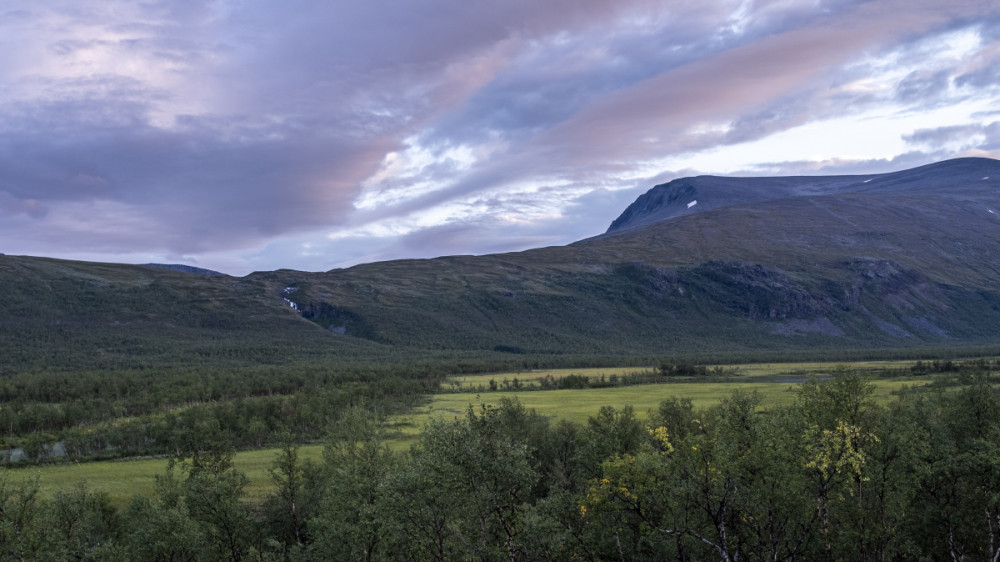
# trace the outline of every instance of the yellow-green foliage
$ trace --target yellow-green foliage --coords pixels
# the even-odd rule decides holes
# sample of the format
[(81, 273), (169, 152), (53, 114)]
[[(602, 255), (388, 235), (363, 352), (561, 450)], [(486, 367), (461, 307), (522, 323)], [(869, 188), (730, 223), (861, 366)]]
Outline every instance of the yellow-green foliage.
[(627, 454), (605, 461), (602, 465), (603, 477), (591, 480), (584, 502), (580, 504), (580, 517), (587, 517), (588, 512), (601, 509), (607, 501), (616, 501), (633, 504), (640, 500), (647, 486), (654, 485), (658, 474), (663, 468), (663, 464), (675, 449), (669, 438), (667, 427), (648, 428), (648, 432), (653, 441), (651, 445), (646, 445), (635, 455)]
[(837, 426), (834, 430), (824, 429), (814, 426), (808, 428), (804, 437), (806, 443), (807, 457), (806, 468), (813, 468), (820, 472), (824, 480), (829, 480), (832, 476), (844, 474), (866, 480), (862, 473), (865, 462), (863, 448), (865, 444), (880, 441), (876, 435), (864, 432), (860, 427), (838, 420)]

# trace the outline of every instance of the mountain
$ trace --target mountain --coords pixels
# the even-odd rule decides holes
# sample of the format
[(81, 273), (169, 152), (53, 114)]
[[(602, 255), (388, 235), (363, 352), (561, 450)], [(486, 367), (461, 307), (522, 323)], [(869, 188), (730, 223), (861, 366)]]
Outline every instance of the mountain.
[(4, 292), (0, 304), (0, 376), (17, 372), (112, 370), (187, 369), (197, 366), (273, 365), (315, 361), (330, 362), (331, 358), (366, 360), (385, 353), (377, 344), (351, 337), (332, 344), (327, 334), (289, 309), (277, 294), (270, 293), (253, 280), (221, 276), (202, 275), (145, 266), (71, 261), (24, 256), (0, 255), (0, 285)]
[(996, 346), (1000, 338), (1000, 162), (992, 159), (958, 159), (895, 173), (861, 176), (762, 178), (689, 177), (655, 187), (626, 209), (606, 234), (566, 246), (503, 254), (380, 262), (320, 273), (285, 270), (254, 273), (242, 278), (201, 275), (144, 267), (0, 255), (0, 280), (7, 294), (0, 304), (0, 343), (7, 365), (46, 366), (79, 355), (91, 366), (228, 361), (377, 361), (389, 357), (500, 357), (581, 355), (734, 355), (805, 350), (817, 354), (841, 350)]
[(864, 176), (766, 178), (688, 178), (654, 188), (628, 208), (605, 235), (566, 246), (499, 255), (382, 262), (319, 274), (280, 273), (258, 274), (253, 278), (296, 288), (298, 305), (306, 317), (336, 331), (381, 342), (426, 347), (523, 350), (535, 352), (579, 351), (593, 353), (679, 352), (683, 350), (951, 345), (993, 342), (1000, 333), (1000, 162), (989, 159), (958, 159), (896, 173)]
[(757, 203), (799, 197), (860, 193), (912, 192), (939, 189), (951, 191), (970, 188), (974, 191), (978, 188), (993, 186), (1000, 180), (997, 161), (984, 158), (959, 158), (895, 173), (838, 176), (760, 177), (736, 177), (702, 176), (676, 179), (668, 183), (655, 186), (629, 206), (609, 227), (608, 233), (624, 231), (665, 220), (728, 206)]

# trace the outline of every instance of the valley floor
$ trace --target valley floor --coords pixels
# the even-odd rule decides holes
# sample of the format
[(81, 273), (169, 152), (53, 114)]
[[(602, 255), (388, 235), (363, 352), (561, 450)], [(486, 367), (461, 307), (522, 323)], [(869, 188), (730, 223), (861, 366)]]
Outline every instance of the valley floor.
[[(920, 387), (933, 381), (929, 376), (911, 376), (909, 370), (916, 361), (866, 361), (847, 363), (801, 362), (791, 363), (768, 363), (718, 366), (728, 375), (721, 380), (690, 381), (607, 387), (542, 390), (532, 385), (548, 377), (559, 380), (572, 376), (589, 378), (595, 382), (601, 378), (654, 372), (653, 367), (616, 367), (569, 369), (553, 369), (451, 377), (442, 386), (442, 392), (430, 395), (429, 402), (410, 413), (392, 416), (385, 423), (391, 434), (390, 447), (399, 451), (408, 449), (428, 422), (433, 419), (448, 421), (465, 417), (470, 407), (477, 412), (484, 406), (496, 406), (503, 398), (516, 399), (528, 409), (550, 418), (584, 424), (604, 406), (620, 409), (630, 405), (641, 419), (666, 399), (690, 399), (696, 410), (715, 405), (735, 391), (756, 392), (763, 408), (788, 405), (793, 402), (802, 383), (810, 377), (828, 377), (837, 372), (899, 372), (897, 377), (872, 379), (875, 400), (885, 404), (902, 389)], [(2, 473), (18, 482), (37, 475), (43, 491), (48, 496), (59, 490), (68, 491), (82, 480), (92, 492), (107, 492), (114, 506), (123, 507), (134, 494), (150, 497), (154, 494), (154, 478), (164, 472), (168, 461), (163, 458), (140, 458), (78, 463), (71, 462), (2, 468)], [(281, 449), (266, 448), (235, 453), (234, 467), (248, 476), (247, 497), (260, 498), (274, 491), (274, 485), (267, 475)], [(301, 458), (319, 461), (322, 453), (322, 443), (300, 446)], [(525, 389), (488, 391), (490, 381), (494, 381), (500, 389), (509, 387), (515, 378), (525, 384)], [(464, 392), (445, 392), (454, 388), (477, 389)]]

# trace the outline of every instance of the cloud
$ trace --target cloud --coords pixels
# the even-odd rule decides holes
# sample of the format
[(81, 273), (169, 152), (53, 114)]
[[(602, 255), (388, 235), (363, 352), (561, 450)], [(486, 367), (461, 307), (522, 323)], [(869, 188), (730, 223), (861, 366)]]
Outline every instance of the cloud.
[[(331, 136), (318, 135), (293, 124), (244, 122), (237, 124), (190, 117), (174, 130), (156, 129), (129, 115), (129, 105), (103, 103), (44, 106), (24, 118), (23, 126), (10, 128), (0, 139), (0, 158), (3, 162), (5, 190), (17, 197), (31, 197), (49, 205), (72, 201), (114, 201), (140, 209), (156, 207), (161, 228), (178, 231), (173, 243), (199, 248), (214, 241), (240, 244), (239, 240), (315, 228), (342, 219), (358, 189), (358, 183), (372, 173), (393, 141), (373, 138), (363, 142)], [(93, 117), (93, 113), (118, 115), (104, 120)], [(52, 124), (38, 131), (37, 125), (46, 120)]]
[(911, 145), (918, 146), (937, 151), (948, 150), (959, 152), (976, 148), (987, 150), (1000, 148), (1000, 121), (994, 121), (987, 124), (973, 124), (957, 125), (920, 129), (903, 136), (904, 140)]
[(0, 217), (9, 217), (17, 215), (26, 215), (32, 218), (37, 219), (44, 217), (49, 212), (47, 208), (34, 199), (26, 199), (19, 198), (6, 191), (0, 190)]
[[(744, 37), (729, 49), (696, 53), (690, 62), (677, 61), (653, 75), (586, 100), (574, 113), (572, 96), (562, 111), (538, 110), (555, 120), (540, 127), (515, 126), (512, 131), (528, 130), (507, 153), (498, 155), (452, 184), (398, 209), (398, 213), (409, 213), (421, 205), (434, 205), (531, 174), (549, 175), (571, 173), (577, 177), (617, 171), (621, 167), (671, 153), (686, 152), (752, 140), (842, 111), (845, 106), (855, 110), (880, 100), (864, 91), (853, 93), (838, 85), (862, 70), (844, 67), (859, 55), (890, 40), (924, 30), (952, 23), (931, 6), (909, 4), (907, 16), (899, 17), (902, 5), (873, 8), (866, 4), (827, 20), (796, 21), (796, 28), (761, 38)], [(914, 75), (895, 95), (883, 94), (881, 98), (906, 97), (912, 102), (918, 101)], [(533, 125), (539, 122), (530, 112), (514, 120), (507, 105), (492, 104), (503, 108), (502, 119)], [(544, 104), (539, 95), (526, 95), (527, 99)], [(489, 130), (492, 123), (484, 123), (476, 130)], [(970, 13), (976, 13), (976, 6), (963, 6)], [(933, 89), (924, 83), (923, 92)], [(516, 97), (514, 109), (521, 108)]]
[(824, 175), (859, 175), (887, 173), (920, 166), (934, 159), (932, 154), (922, 151), (909, 151), (889, 158), (852, 159), (848, 158), (834, 158), (819, 160), (784, 161), (776, 162), (762, 162), (748, 169), (739, 171), (733, 175), (754, 176), (766, 175), (781, 176)]
[[(476, 2), (417, 0), (386, 9), (372, 2), (232, 2), (13, 0), (0, 13), (0, 236), (18, 251), (67, 256), (178, 256), (227, 264), (227, 271), (283, 267), (283, 258), (313, 269), (363, 259), (514, 250), (537, 244), (564, 243), (601, 232), (632, 197), (680, 169), (717, 173), (738, 149), (749, 155), (761, 141), (817, 124), (862, 116), (898, 127), (896, 154), (757, 154), (753, 163), (725, 165), (742, 170), (874, 168), (997, 148), (996, 127), (973, 115), (996, 105), (1000, 52), (1000, 10), (982, 2), (917, 0), (788, 2), (607, 0)], [(930, 115), (950, 115), (954, 122), (928, 121)]]

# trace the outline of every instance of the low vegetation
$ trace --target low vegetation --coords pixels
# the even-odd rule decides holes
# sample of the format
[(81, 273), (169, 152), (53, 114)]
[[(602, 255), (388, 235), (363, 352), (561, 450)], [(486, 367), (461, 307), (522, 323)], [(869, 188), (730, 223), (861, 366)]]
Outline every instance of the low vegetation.
[[(1000, 452), (1000, 402), (994, 363), (983, 370), (964, 368), (924, 376), (925, 386), (887, 393), (886, 381), (870, 381), (849, 370), (796, 385), (786, 400), (770, 403), (766, 392), (731, 388), (731, 383), (656, 384), (657, 389), (723, 385), (722, 399), (703, 407), (689, 397), (670, 396), (641, 416), (633, 406), (601, 406), (581, 423), (547, 417), (520, 401), (560, 391), (486, 394), (497, 399), (448, 417), (431, 417), (408, 450), (392, 447), (393, 428), (357, 405), (342, 410), (320, 453), (290, 444), (271, 454), (268, 489), (252, 484), (222, 433), (206, 433), (200, 447), (182, 450), (161, 464), (149, 492), (116, 506), (109, 494), (84, 484), (44, 494), (37, 478), (7, 471), (0, 480), (0, 544), (5, 558), (99, 559), (282, 560), (355, 559), (359, 560), (776, 559), (991, 559), (1000, 553), (996, 527), (1000, 498), (982, 491), (996, 489)], [(568, 391), (598, 394), (601, 388)]]
[[(601, 404), (634, 404), (646, 408), (669, 396), (690, 397), (704, 405), (733, 389), (752, 385), (770, 398), (789, 397), (788, 382), (803, 382), (808, 375), (829, 376), (844, 364), (793, 363), (779, 373), (760, 365), (701, 365), (659, 362), (659, 367), (601, 367), (570, 369), (531, 369), (501, 373), (446, 377), (449, 371), (476, 364), (472, 362), (427, 362), (404, 365), (307, 365), (173, 369), (143, 371), (16, 374), (0, 380), (0, 451), (15, 461), (32, 464), (50, 461), (105, 459), (174, 454), (199, 442), (207, 432), (220, 433), (234, 449), (273, 447), (288, 439), (298, 443), (319, 443), (342, 410), (360, 404), (383, 416), (437, 408), (461, 411), (480, 394), (542, 390), (547, 392), (521, 398), (547, 415), (561, 415), (545, 404), (556, 402), (566, 412), (578, 402), (574, 420), (581, 421)], [(957, 372), (987, 369), (993, 362), (986, 360), (858, 363), (873, 379), (892, 378), (894, 385), (910, 384), (907, 377), (935, 372)]]

